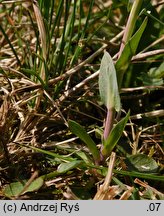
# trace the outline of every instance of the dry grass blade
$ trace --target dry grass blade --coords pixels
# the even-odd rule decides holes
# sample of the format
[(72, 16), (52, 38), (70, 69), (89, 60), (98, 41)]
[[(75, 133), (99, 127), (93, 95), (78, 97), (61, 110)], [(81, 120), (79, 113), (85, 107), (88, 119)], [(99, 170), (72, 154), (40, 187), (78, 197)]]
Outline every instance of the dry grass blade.
[(38, 176), (38, 171), (35, 171), (32, 175), (30, 179), (28, 180), (23, 189), (17, 196), (16, 199), (20, 199), (19, 198), (27, 189), (30, 185)]
[(140, 119), (144, 117), (163, 117), (164, 115), (164, 111), (162, 108), (161, 110), (157, 110), (149, 112), (139, 114), (131, 116), (131, 119)]
[(155, 196), (157, 195), (163, 197), (164, 200), (164, 194), (160, 192), (154, 188), (148, 185), (148, 183), (144, 182), (137, 178), (134, 180), (134, 183), (138, 184), (148, 190), (148, 189), (152, 190)]
[(70, 188), (71, 187), (67, 187), (67, 191), (63, 193), (64, 197), (68, 200), (79, 200), (79, 198), (74, 194)]
[(120, 198), (120, 200), (126, 200), (131, 196), (134, 189), (132, 186), (131, 188), (130, 188), (126, 191), (124, 192)]
[[(110, 186), (110, 183), (112, 178), (112, 174), (114, 166), (116, 155), (114, 152), (112, 152), (108, 168), (108, 172), (104, 182), (103, 185), (100, 186), (100, 188), (96, 194), (94, 198), (94, 200), (111, 200), (116, 199), (115, 197), (122, 193), (123, 191), (123, 193), (120, 198), (120, 200), (126, 200), (131, 196), (132, 192), (135, 189), (132, 187), (126, 186), (122, 187), (118, 185), (114, 185)], [(123, 190), (128, 189), (125, 191)]]
[(108, 171), (107, 175), (103, 184), (100, 188), (96, 194), (94, 198), (94, 200), (102, 200), (109, 199), (109, 197), (114, 197), (113, 196), (113, 195), (111, 196), (111, 193), (112, 195), (115, 190), (115, 192), (117, 191), (118, 193), (119, 188), (117, 188), (109, 187), (112, 177), (112, 174), (114, 166), (116, 155), (113, 151), (111, 154), (110, 163), (109, 161)]
[(15, 110), (11, 108), (11, 103), (8, 95), (3, 98), (3, 102), (0, 108), (0, 153), (2, 153), (9, 163), (10, 161), (9, 154), (7, 146), (8, 142), (10, 139), (12, 128), (14, 123), (14, 119), (16, 115)]
[[(42, 16), (39, 8), (38, 3), (36, 0), (32, 0), (32, 3), (36, 19), (40, 35), (41, 42), (42, 48), (42, 52), (44, 60), (46, 61), (47, 53), (47, 48), (46, 37), (46, 33), (44, 24)], [(45, 74), (41, 74), (43, 75), (41, 76), (44, 81), (45, 75)]]
[(108, 187), (109, 188), (105, 191), (101, 191), (101, 187), (100, 189), (94, 198), (94, 200), (112, 200), (123, 191), (122, 190), (118, 185), (115, 185)]
[[(69, 77), (76, 73), (81, 69), (87, 64), (93, 61), (94, 59), (95, 58), (101, 54), (104, 50), (108, 48), (109, 44), (105, 44), (101, 47), (95, 52), (86, 59), (80, 63), (76, 66), (67, 71), (63, 74), (59, 76), (49, 80), (47, 84), (50, 86), (54, 85), (60, 81), (64, 80)], [(18, 89), (17, 89), (12, 93), (15, 94), (16, 94), (20, 92), (33, 90), (36, 89), (42, 88), (42, 84), (36, 84), (34, 85), (25, 87)], [(121, 38), (123, 34), (124, 31), (122, 31), (112, 39), (111, 38), (110, 42), (115, 42)], [(95, 79), (95, 76), (98, 76), (99, 72), (97, 72), (94, 77)], [(89, 78), (88, 81), (90, 80)]]
[(161, 49), (157, 50), (149, 51), (145, 53), (140, 53), (133, 57), (132, 60), (133, 61), (138, 61), (142, 60), (146, 58), (152, 57), (152, 56), (164, 54), (164, 49)]
[[(41, 56), (43, 56), (44, 63), (43, 61), (42, 64), (40, 75), (40, 76), (43, 81), (45, 81), (46, 77), (45, 70), (45, 66), (44, 61), (45, 63), (46, 62), (47, 54), (47, 48), (46, 37), (46, 33), (44, 24), (43, 20), (39, 7), (38, 2), (36, 0), (32, 0), (32, 3), (36, 19), (40, 35), (42, 50)], [(41, 92), (41, 96), (37, 98), (36, 103), (35, 109), (37, 109), (39, 107), (42, 95), (42, 90)]]

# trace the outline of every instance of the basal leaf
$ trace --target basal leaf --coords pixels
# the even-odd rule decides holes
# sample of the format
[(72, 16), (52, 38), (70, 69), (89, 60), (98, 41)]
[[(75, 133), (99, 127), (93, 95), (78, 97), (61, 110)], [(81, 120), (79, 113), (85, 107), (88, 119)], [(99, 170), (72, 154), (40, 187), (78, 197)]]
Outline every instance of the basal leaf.
[(118, 89), (116, 73), (115, 67), (112, 59), (108, 52), (105, 51), (101, 62), (99, 76), (99, 89), (100, 95), (102, 102), (106, 105), (107, 109), (109, 109), (114, 108), (117, 112), (120, 111), (121, 107), (120, 102), (120, 97)]
[(27, 180), (23, 180), (20, 182), (14, 182), (6, 186), (3, 192), (5, 196), (9, 197), (16, 196), (22, 191), (24, 187), (26, 182), (27, 182)]
[(29, 186), (26, 190), (25, 192), (31, 192), (36, 191), (43, 185), (44, 181), (42, 177), (39, 177), (35, 179)]
[(64, 173), (77, 167), (77, 165), (78, 167), (80, 163), (81, 165), (82, 161), (80, 160), (76, 160), (71, 162), (65, 163), (61, 163), (58, 167), (57, 171), (60, 173)]
[(32, 192), (36, 191), (42, 186), (44, 182), (43, 178), (40, 177), (36, 179), (25, 189), (27, 190), (23, 191), (24, 188), (27, 182), (27, 180), (23, 180), (19, 182), (14, 182), (10, 184), (5, 187), (4, 192), (5, 196), (10, 197), (17, 196), (22, 192), (24, 192), (20, 195), (27, 193), (28, 192)]
[(103, 144), (104, 144), (103, 146), (102, 153), (104, 156), (108, 156), (113, 149), (116, 145), (120, 138), (122, 134), (128, 120), (130, 113), (129, 111), (126, 116), (120, 121), (119, 121), (111, 131), (107, 139), (105, 140), (104, 140)]
[(96, 160), (94, 161), (99, 161), (100, 159), (100, 154), (95, 143), (92, 139), (87, 133), (83, 127), (81, 125), (74, 121), (70, 120), (69, 123), (69, 127), (72, 132), (73, 133), (78, 137), (85, 143), (92, 154), (94, 159)]
[(140, 154), (135, 154), (137, 155), (133, 155), (129, 156), (126, 160), (126, 162), (128, 169), (128, 170), (133, 171), (148, 173), (152, 173), (157, 172), (158, 168), (158, 166), (156, 162), (153, 158), (146, 156), (148, 155)]

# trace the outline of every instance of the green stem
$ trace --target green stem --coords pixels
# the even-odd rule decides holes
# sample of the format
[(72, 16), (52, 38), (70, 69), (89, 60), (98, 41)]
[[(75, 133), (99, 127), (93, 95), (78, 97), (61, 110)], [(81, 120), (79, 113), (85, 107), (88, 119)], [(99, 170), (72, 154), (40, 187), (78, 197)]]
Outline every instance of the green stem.
[(122, 43), (120, 47), (119, 56), (120, 57), (123, 50), (125, 46), (125, 45), (131, 37), (133, 33), (136, 21), (141, 7), (143, 0), (135, 0), (132, 7), (128, 20), (126, 26), (123, 38)]

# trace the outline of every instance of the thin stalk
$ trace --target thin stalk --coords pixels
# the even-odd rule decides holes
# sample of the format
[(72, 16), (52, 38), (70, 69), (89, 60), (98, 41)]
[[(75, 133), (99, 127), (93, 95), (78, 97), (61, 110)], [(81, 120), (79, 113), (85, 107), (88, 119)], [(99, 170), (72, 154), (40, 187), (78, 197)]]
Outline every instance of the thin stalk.
[(136, 21), (141, 7), (143, 1), (141, 0), (135, 0), (132, 7), (128, 20), (126, 26), (122, 42), (120, 47), (119, 56), (120, 57), (125, 46), (125, 45), (131, 37), (133, 33)]
[(107, 139), (109, 135), (111, 130), (112, 130), (114, 121), (115, 112), (114, 108), (111, 108), (107, 110), (107, 115), (105, 123), (104, 134), (104, 140), (106, 140)]

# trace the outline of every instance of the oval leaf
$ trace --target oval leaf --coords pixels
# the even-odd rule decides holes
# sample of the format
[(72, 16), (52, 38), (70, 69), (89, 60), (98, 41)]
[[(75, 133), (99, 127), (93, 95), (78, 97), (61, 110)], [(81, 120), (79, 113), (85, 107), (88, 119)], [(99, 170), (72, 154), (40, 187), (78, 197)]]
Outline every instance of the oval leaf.
[(25, 186), (28, 181), (29, 180), (23, 180), (20, 182), (14, 182), (6, 186), (3, 192), (4, 192), (5, 196), (10, 197), (17, 196), (21, 194), (21, 195), (26, 193), (29, 192), (37, 191), (43, 184), (44, 182), (43, 178), (39, 177), (40, 178), (35, 179), (27, 188), (24, 192), (23, 190)]
[(127, 158), (126, 161), (125, 161), (128, 167), (128, 169), (132, 171), (151, 173), (157, 172), (158, 168), (158, 166), (156, 162), (153, 158), (148, 157), (147, 155), (141, 154), (135, 154), (137, 155), (132, 155)]
[(108, 109), (114, 108), (117, 112), (120, 111), (121, 107), (120, 102), (120, 97), (117, 82), (116, 71), (114, 66), (113, 61), (111, 57), (108, 52), (105, 51), (101, 62), (99, 76), (99, 90), (101, 99)]
[(58, 167), (57, 171), (60, 173), (64, 173), (77, 167), (77, 165), (78, 167), (80, 163), (81, 165), (82, 161), (80, 160), (76, 160), (71, 162), (65, 163), (61, 163)]

